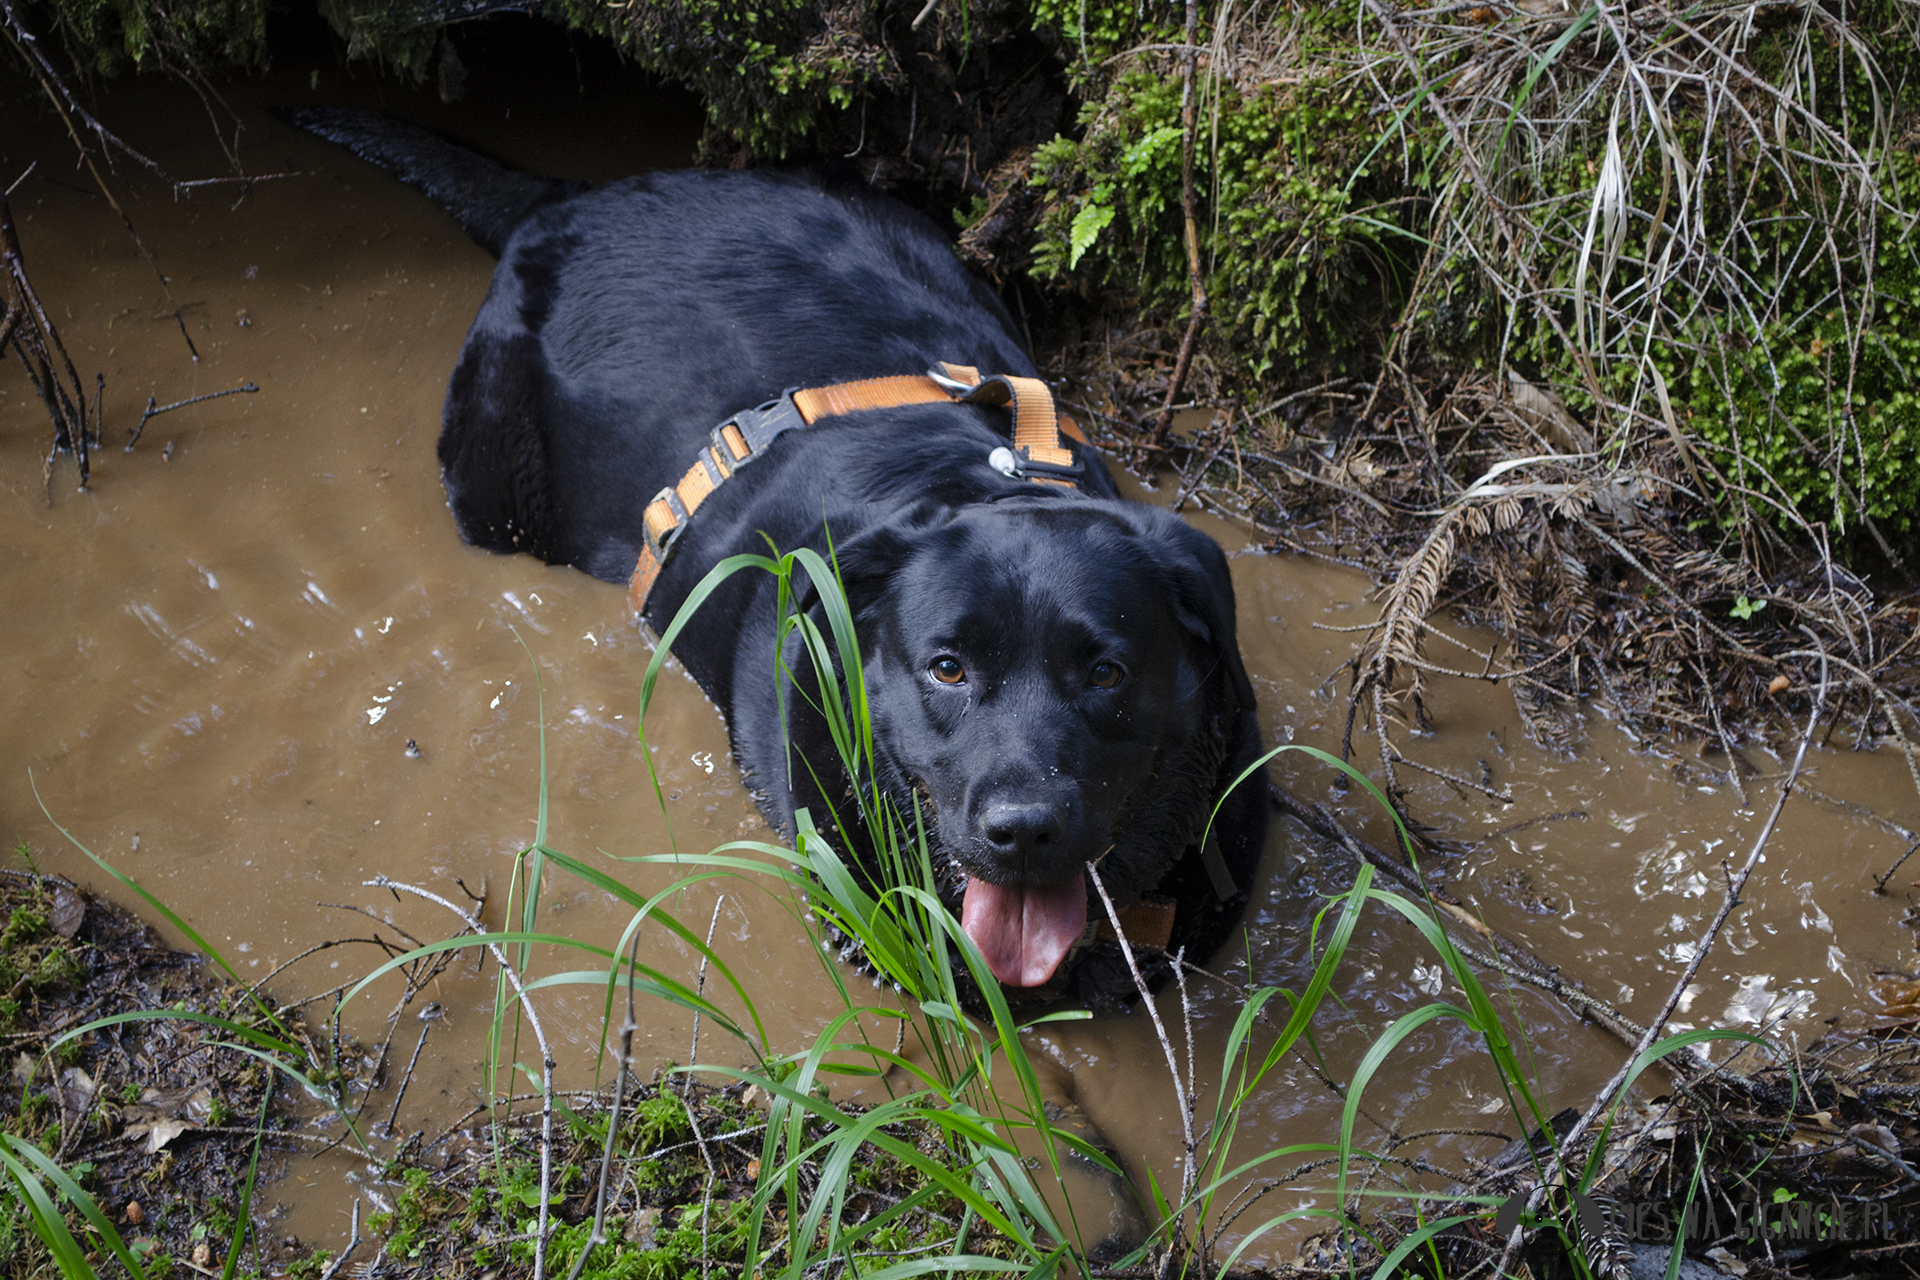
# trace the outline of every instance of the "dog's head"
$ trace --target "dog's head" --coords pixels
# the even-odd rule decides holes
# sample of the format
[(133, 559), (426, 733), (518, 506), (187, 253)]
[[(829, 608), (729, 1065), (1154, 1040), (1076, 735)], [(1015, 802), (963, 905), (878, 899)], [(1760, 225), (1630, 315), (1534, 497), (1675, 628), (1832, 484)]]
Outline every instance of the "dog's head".
[(901, 793), (916, 789), (930, 812), (933, 850), (944, 893), (1000, 981), (1014, 987), (1046, 984), (1087, 928), (1090, 892), (1085, 868), (1099, 858), (1101, 879), (1120, 907), (1151, 890), (1200, 833), (1220, 789), (1227, 726), (1252, 710), (1252, 694), (1235, 644), (1233, 592), (1224, 555), (1215, 542), (1155, 507), (1063, 496), (979, 505), (881, 525), (842, 547), (837, 560), (859, 631), (882, 780)]

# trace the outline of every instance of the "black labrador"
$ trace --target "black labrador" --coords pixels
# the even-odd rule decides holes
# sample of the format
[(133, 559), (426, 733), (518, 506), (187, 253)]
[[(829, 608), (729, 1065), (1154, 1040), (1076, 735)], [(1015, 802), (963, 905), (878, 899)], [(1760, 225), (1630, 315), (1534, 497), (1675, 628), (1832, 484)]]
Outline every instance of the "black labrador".
[[(1097, 455), (1073, 442), (1074, 484), (1042, 483), (1006, 471), (1008, 408), (942, 401), (845, 413), (778, 436), (683, 522), (643, 610), (658, 633), (716, 561), (743, 551), (833, 547), (857, 625), (877, 744), (877, 780), (906, 813), (926, 812), (939, 890), (1002, 983), (1108, 1006), (1133, 989), (1086, 872), (1088, 865), (1154, 941), (1202, 960), (1224, 940), (1246, 898), (1267, 826), (1266, 780), (1257, 773), (1226, 797), (1204, 845), (1209, 813), (1261, 750), (1253, 693), (1236, 646), (1233, 590), (1221, 548), (1168, 512), (1121, 499)], [(668, 171), (589, 188), (514, 172), (425, 130), (370, 113), (315, 109), (290, 113), (292, 123), (345, 146), (431, 196), (501, 260), (451, 379), (438, 455), (462, 536), (488, 550), (525, 552), (623, 584), (636, 572), (650, 498), (680, 478), (720, 424), (789, 390), (922, 372), (941, 360), (1029, 378), (1035, 373), (1004, 309), (926, 219), (859, 183), (786, 172)], [(824, 831), (850, 793), (821, 720), (775, 676), (775, 585), (767, 575), (738, 574), (704, 605), (675, 643), (676, 654), (726, 717), (736, 759), (770, 822), (788, 836), (802, 806)]]

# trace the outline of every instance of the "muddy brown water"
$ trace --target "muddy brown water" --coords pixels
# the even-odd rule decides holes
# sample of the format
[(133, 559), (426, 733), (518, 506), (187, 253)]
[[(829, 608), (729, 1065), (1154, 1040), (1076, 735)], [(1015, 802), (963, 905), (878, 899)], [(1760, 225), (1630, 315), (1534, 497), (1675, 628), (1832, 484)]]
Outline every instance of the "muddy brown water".
[[(633, 729), (649, 643), (628, 622), (621, 591), (577, 573), (462, 546), (439, 488), (433, 450), (444, 383), (494, 264), (425, 200), (340, 152), (272, 122), (260, 105), (318, 100), (390, 105), (545, 172), (595, 179), (689, 159), (693, 115), (686, 101), (587, 82), (558, 93), (484, 78), (454, 107), (320, 60), (232, 88), (250, 166), (302, 175), (178, 200), (124, 165), (122, 195), (172, 299), (19, 83), (8, 81), (1, 179), (39, 165), (12, 195), (28, 265), (85, 378), (107, 377), (106, 440), (84, 493), (67, 458), (42, 482), (48, 419), (15, 367), (0, 375), (0, 547), (7, 569), (0, 835), (28, 840), (45, 868), (104, 884), (40, 811), (157, 894), (253, 979), (332, 939), (451, 933), (450, 916), (364, 885), (381, 874), (464, 900), (456, 881), (485, 894), (498, 927), (514, 857), (533, 835), (545, 723), (552, 845), (605, 866), (650, 893), (674, 872), (614, 860), (769, 836), (737, 781), (718, 714), (685, 678), (665, 679), (648, 726), (672, 829), (656, 809)], [(1510, 805), (1410, 772), (1412, 809), (1473, 850), (1450, 868), (1453, 890), (1502, 930), (1639, 1019), (1652, 1015), (1720, 896), (1721, 862), (1745, 854), (1772, 796), (1762, 781), (1743, 810), (1716, 761), (1691, 748), (1637, 745), (1590, 706), (1585, 747), (1567, 759), (1530, 744), (1502, 687), (1443, 678), (1430, 694), (1435, 733), (1406, 744), (1420, 762), (1511, 790)], [(1807, 1035), (1864, 1007), (1871, 974), (1915, 967), (1900, 896), (1874, 897), (1870, 883), (1906, 846), (1883, 822), (1920, 827), (1920, 807), (1900, 757), (1824, 747), (1810, 754), (1811, 781), (1831, 800), (1792, 802), (1750, 891), (1675, 1025), (1749, 1026), (1779, 1016)], [(1233, 551), (1243, 642), (1270, 738), (1337, 749), (1345, 703), (1331, 681), (1373, 613), (1363, 578), (1334, 566), (1256, 553), (1231, 525), (1200, 518)], [(1177, 1186), (1181, 1125), (1149, 1019), (1132, 1014), (1047, 1029), (1035, 1046), (1136, 1174)], [(837, 1006), (818, 960), (779, 896), (736, 883), (688, 890), (673, 909), (715, 939), (760, 1002), (776, 1050), (804, 1047)], [(1243, 931), (1212, 964), (1228, 976), (1300, 989), (1308, 975), (1307, 925), (1352, 869), (1290, 823), (1277, 822)], [(1517, 1130), (1477, 1041), (1444, 1020), (1412, 1036), (1367, 1088), (1366, 1111), (1385, 1126)], [(1392, 1018), (1451, 990), (1410, 928), (1372, 914), (1343, 969), (1318, 1043), (1340, 1078)], [(442, 1008), (403, 1104), (398, 1130), (437, 1133), (483, 1098), (481, 1063), (493, 983), (457, 965), (426, 994)], [(1550, 1001), (1521, 991), (1512, 1018), (1550, 1106), (1582, 1105), (1622, 1059), (1621, 1047)], [(223, 172), (203, 115), (175, 89), (137, 81), (105, 94), (104, 114), (177, 175)], [(1286, 1062), (1241, 1119), (1240, 1153), (1336, 1138), (1340, 1100), (1299, 1061)], [(268, 1194), (285, 1208), (279, 1229), (338, 1248), (365, 1170), (341, 1155), (293, 1158)], [(600, 1034), (598, 995), (549, 990), (540, 997), (567, 1083), (587, 1078)], [(630, 914), (602, 894), (554, 875), (543, 898), (546, 926), (612, 947)], [(363, 943), (316, 952), (273, 980), (284, 1000), (322, 992), (373, 966), (382, 956)], [(1214, 1076), (1239, 998), (1203, 982), (1192, 989), (1200, 1076)], [(1323, 768), (1296, 754), (1276, 763), (1276, 778), (1384, 835)], [(642, 1017), (651, 1062), (688, 1060), (688, 1021), (658, 1008)], [(261, 389), (157, 416), (132, 454), (120, 449), (149, 394), (166, 403), (251, 382)], [(389, 979), (348, 1008), (347, 1028), (374, 1044), (400, 988)], [(692, 980), (694, 956), (653, 933), (649, 961)], [(1444, 1165), (1490, 1146), (1451, 1136), (1421, 1144)], [(708, 1026), (702, 1059), (738, 1063), (745, 1054)], [(1266, 1201), (1273, 1213), (1305, 1202), (1309, 1191), (1291, 1187)], [(410, 1053), (422, 1026), (408, 1011), (395, 1050)], [(593, 121), (660, 119), (644, 134)]]

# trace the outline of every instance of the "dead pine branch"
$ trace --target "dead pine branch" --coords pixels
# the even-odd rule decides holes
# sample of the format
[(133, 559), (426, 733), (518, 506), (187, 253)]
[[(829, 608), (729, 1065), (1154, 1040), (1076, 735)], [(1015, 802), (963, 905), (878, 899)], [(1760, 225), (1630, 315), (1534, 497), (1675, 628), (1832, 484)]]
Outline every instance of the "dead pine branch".
[(1162, 408), (1151, 434), (1150, 443), (1163, 448), (1170, 431), (1174, 412), (1190, 370), (1198, 337), (1208, 315), (1208, 298), (1200, 257), (1194, 163), (1198, 114), (1195, 91), (1198, 51), (1196, 44), (1199, 0), (1187, 0), (1183, 60), (1182, 119), (1184, 133), (1182, 157), (1182, 204), (1185, 242), (1190, 276), (1191, 302), (1189, 321), (1179, 349)]

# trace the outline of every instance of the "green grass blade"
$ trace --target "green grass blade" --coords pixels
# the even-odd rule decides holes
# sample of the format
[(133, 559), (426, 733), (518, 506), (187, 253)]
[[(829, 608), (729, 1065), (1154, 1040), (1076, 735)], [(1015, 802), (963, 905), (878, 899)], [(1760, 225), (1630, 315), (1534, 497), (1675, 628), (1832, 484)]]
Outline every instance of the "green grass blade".
[(1424, 1224), (1415, 1231), (1410, 1233), (1384, 1258), (1374, 1274), (1374, 1280), (1387, 1280), (1396, 1274), (1401, 1263), (1414, 1252), (1446, 1230), (1464, 1223), (1485, 1220), (1486, 1213), (1476, 1213), (1449, 1216)]
[(1716, 1040), (1733, 1040), (1749, 1043), (1771, 1052), (1773, 1045), (1750, 1033), (1720, 1028), (1704, 1028), (1674, 1034), (1650, 1046), (1635, 1058), (1630, 1066), (1591, 1153), (1578, 1185), (1583, 1191), (1589, 1188), (1597, 1172), (1620, 1108), (1640, 1075), (1649, 1067), (1675, 1052), (1704, 1042)]
[(185, 1010), (158, 1009), (154, 1010), (137, 1010), (103, 1017), (65, 1031), (48, 1045), (49, 1053), (71, 1040), (94, 1031), (128, 1023), (147, 1021), (180, 1021), (212, 1026), (270, 1052), (282, 1053), (304, 1060), (304, 1054), (293, 1044), (218, 1016)]
[(21, 1162), (17, 1153), (38, 1149), (12, 1135), (0, 1134), (0, 1162), (18, 1187), (36, 1235), (48, 1250), (68, 1280), (94, 1280), (96, 1273), (87, 1261), (84, 1251), (67, 1228), (64, 1217), (34, 1173)]
[[(145, 1271), (93, 1197), (81, 1187), (55, 1160), (36, 1145), (11, 1135), (0, 1135), (0, 1142), (14, 1158), (39, 1167), (67, 1201), (78, 1209), (135, 1280), (145, 1280)], [(90, 1277), (93, 1273), (90, 1265), (84, 1273)]]
[(1489, 171), (1497, 171), (1509, 137), (1534, 88), (1541, 77), (1573, 41), (1579, 37), (1599, 17), (1599, 6), (1587, 7), (1530, 66), (1517, 91), (1501, 133), (1486, 167)]
[(1470, 1021), (1467, 1012), (1449, 1004), (1437, 1003), (1416, 1009), (1396, 1020), (1388, 1030), (1370, 1044), (1346, 1089), (1340, 1129), (1337, 1202), (1345, 1204), (1347, 1175), (1353, 1148), (1353, 1128), (1364, 1089), (1374, 1073), (1399, 1044), (1414, 1031), (1437, 1018), (1450, 1016)]
[(657, 806), (666, 820), (669, 848), (677, 851), (665, 794), (646, 739), (646, 718), (660, 673), (674, 643), (683, 629), (714, 591), (736, 572), (753, 566), (778, 573), (778, 563), (759, 555), (744, 554), (726, 558), (714, 566), (693, 589), (662, 634), (642, 678), (639, 713), (636, 724), (636, 733)]
[(247, 1232), (251, 1225), (250, 1208), (258, 1171), (259, 1159), (266, 1132), (265, 1127), (268, 1109), (272, 1098), (271, 1079), (269, 1075), (269, 1087), (264, 1091), (256, 1124), (257, 1130), (250, 1157), (247, 1175), (235, 1215), (236, 1220), (233, 1236), (221, 1274), (223, 1280), (233, 1280)]

